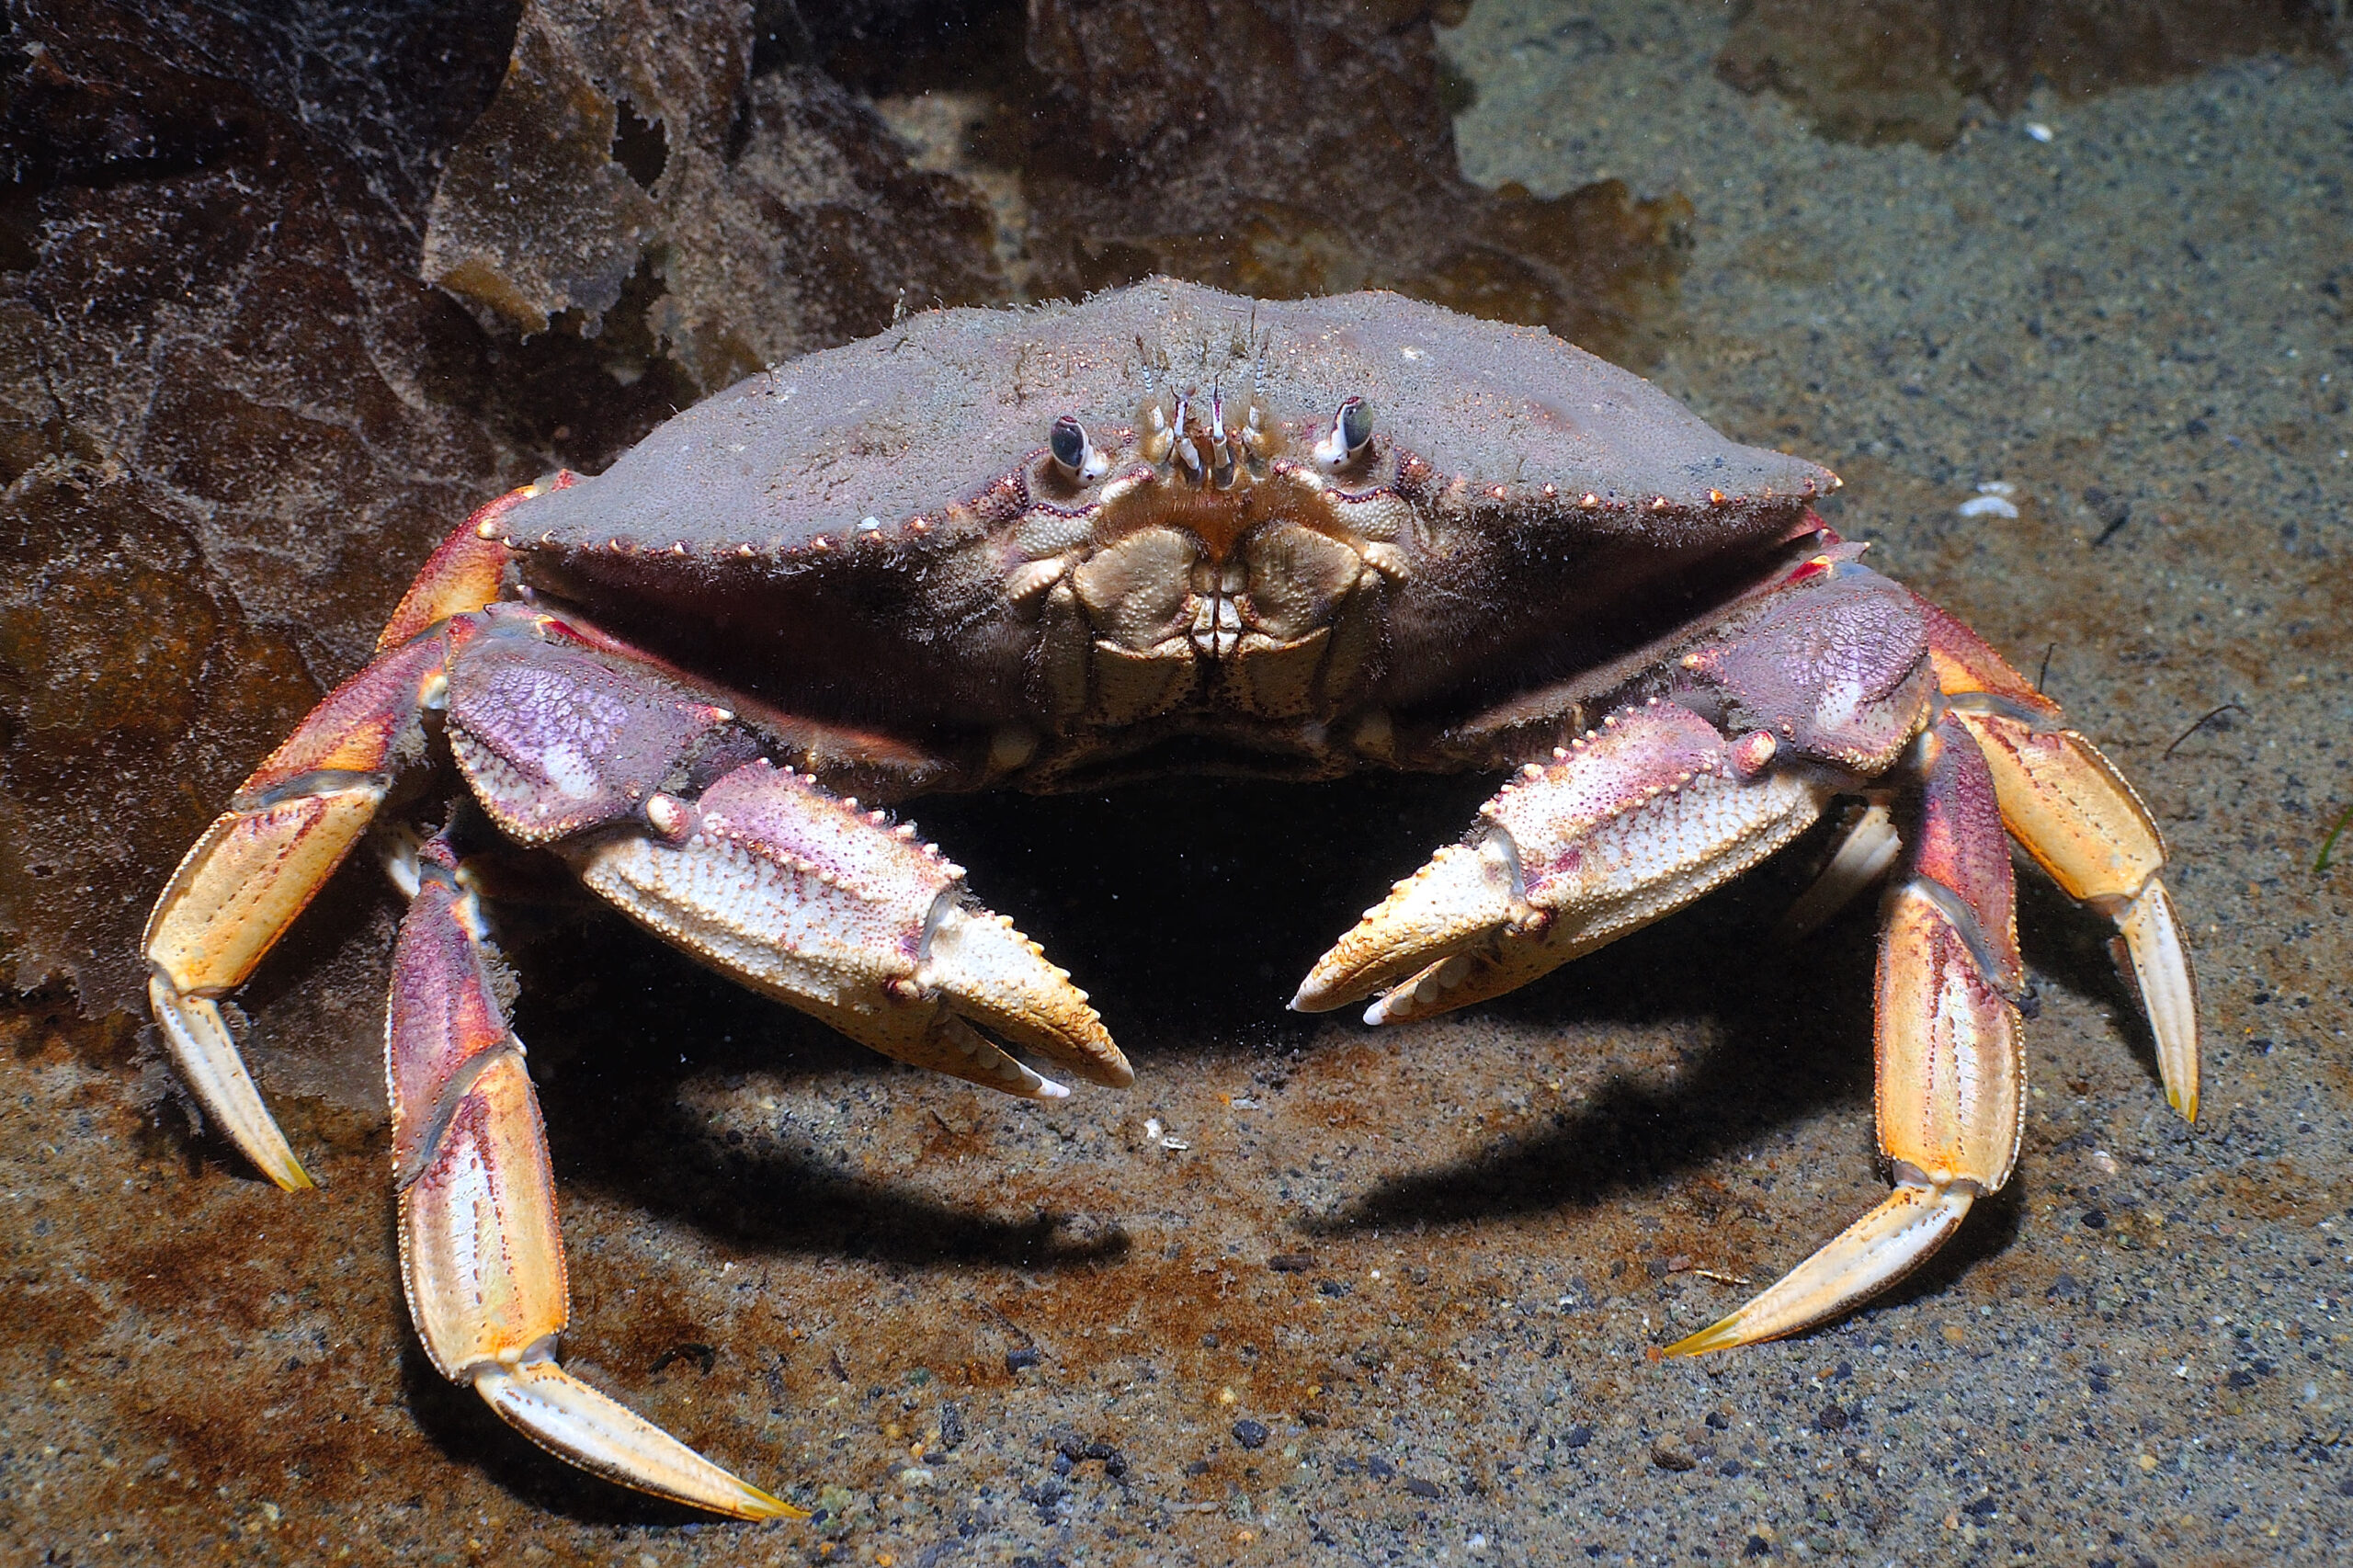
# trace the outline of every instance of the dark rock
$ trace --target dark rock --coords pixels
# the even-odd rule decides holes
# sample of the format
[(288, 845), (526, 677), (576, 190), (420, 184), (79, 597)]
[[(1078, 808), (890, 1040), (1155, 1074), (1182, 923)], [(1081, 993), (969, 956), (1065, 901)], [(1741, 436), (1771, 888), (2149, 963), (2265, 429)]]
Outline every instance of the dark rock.
[[(767, 364), (881, 330), (902, 304), (998, 302), (1007, 291), (994, 261), (992, 221), (975, 195), (948, 175), (919, 171), (871, 107), (813, 67), (790, 66), (753, 79), (749, 12), (728, 1), (575, 7), (529, 1), (499, 94), (454, 150), (433, 199), (422, 272), (506, 330), (540, 334), (554, 324), (609, 342), (618, 370), (655, 357), (673, 360), (699, 392), (713, 392)], [(601, 330), (649, 263), (654, 268), (618, 332)]]

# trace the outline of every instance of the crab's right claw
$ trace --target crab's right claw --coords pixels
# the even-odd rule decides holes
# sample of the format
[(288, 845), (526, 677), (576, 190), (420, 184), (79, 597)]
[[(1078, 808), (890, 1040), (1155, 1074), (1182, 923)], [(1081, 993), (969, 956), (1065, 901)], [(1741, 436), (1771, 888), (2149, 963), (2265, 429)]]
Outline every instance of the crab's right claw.
[(1654, 701), (1613, 717), (1599, 730), (1555, 753), (1551, 766), (1530, 765), (1481, 810), (1486, 825), (1473, 840), (1442, 849), (1319, 960), (1291, 1004), (1302, 1011), (1323, 1011), (1379, 993), (1364, 1017), (1374, 1025), (1427, 1017), (1503, 994), (1694, 900), (1774, 853), (1813, 822), (1837, 783), (1830, 774), (1803, 766), (1774, 766), (1770, 738), (1726, 740), (1705, 718), (1671, 701)]
[(627, 1486), (736, 1518), (803, 1517), (802, 1511), (737, 1477), (558, 1365), (554, 1347), (569, 1316), (566, 1270), (540, 1109), (520, 1042), (510, 1030), (489, 975), (491, 957), (477, 901), (444, 841), (434, 840), (417, 857), (418, 886), (396, 946), (386, 1038), (403, 1277), (413, 1320), (431, 1361), (446, 1378), (471, 1386), (501, 1417), (565, 1461)]
[(966, 903), (961, 872), (907, 827), (830, 795), (809, 778), (760, 761), (724, 775), (695, 800), (658, 796), (645, 812), (654, 832), (611, 836), (577, 854), (587, 885), (654, 931), (712, 966), (888, 1055), (1029, 1098), (1059, 1098), (1069, 1091), (1015, 1060), (982, 1031), (1044, 1057), (1087, 1081), (1115, 1087), (1132, 1083), (1132, 1071), (1086, 998), (1008, 920)]
[(2136, 793), (2094, 744), (2065, 724), (2058, 706), (2040, 695), (1965, 626), (1923, 600), (1927, 614), (1931, 658), (1951, 714), (1966, 727), (1984, 754), (2006, 830), (2068, 895), (2111, 917), (2120, 930), (2113, 946), (2120, 971), (2133, 983), (2151, 1026), (2160, 1074), (2170, 1103), (2186, 1119), (2195, 1121), (2200, 1103), (2200, 1061), (2197, 991), (2188, 952), (2162, 871), (2165, 858), (2158, 828)]

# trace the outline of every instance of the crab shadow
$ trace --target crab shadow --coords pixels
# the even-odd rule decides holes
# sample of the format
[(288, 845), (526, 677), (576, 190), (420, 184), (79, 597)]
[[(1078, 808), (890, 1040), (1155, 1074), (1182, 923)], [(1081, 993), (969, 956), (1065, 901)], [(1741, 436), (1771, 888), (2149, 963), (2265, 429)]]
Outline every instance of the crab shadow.
[[(975, 895), (1009, 915), (1087, 987), (1146, 1083), (1161, 1058), (1308, 1051), (1324, 1025), (1285, 1009), (1290, 989), (1332, 939), (1436, 846), (1453, 840), (1492, 789), (1491, 779), (1374, 777), (1313, 786), (1186, 778), (1069, 797), (985, 796), (919, 801), (910, 813), (967, 867)], [(1820, 832), (1764, 869), (1481, 1011), (1506, 1027), (1594, 1036), (1706, 1017), (1712, 1042), (1687, 1054), (1673, 1075), (1617, 1074), (1544, 1128), (1498, 1139), (1473, 1154), (1388, 1181), (1302, 1226), (1316, 1233), (1472, 1221), (1653, 1188), (1837, 1104), (1860, 1108), (1854, 1157), (1870, 1160), (1874, 919), (1868, 897), (1802, 944), (1778, 940), (1773, 927), (1819, 851)], [(1052, 1210), (1017, 1218), (942, 1201), (852, 1168), (826, 1141), (722, 1148), (677, 1105), (688, 1080), (762, 1072), (814, 1080), (905, 1073), (779, 1006), (740, 990), (608, 917), (572, 922), (525, 963), (528, 985), (517, 1020), (539, 1058), (562, 1040), (561, 1068), (543, 1087), (551, 1143), (563, 1174), (746, 1246), (924, 1267), (972, 1264), (1040, 1271), (1114, 1262), (1128, 1245), (1119, 1230), (1079, 1236)], [(2103, 948), (2104, 929), (2028, 871), (2019, 880), (2027, 957), (2034, 978), (2137, 1017)], [(1374, 1036), (1410, 1050), (1408, 1029)], [(2133, 1038), (2154, 1081), (2145, 1030)]]
[[(552, 1155), (561, 1177), (750, 1249), (851, 1258), (916, 1268), (966, 1265), (1043, 1271), (1115, 1262), (1129, 1244), (1116, 1226), (1078, 1234), (1067, 1215), (1048, 1209), (1012, 1218), (988, 1207), (954, 1205), (855, 1166), (860, 1094), (833, 1098), (842, 1120), (809, 1136), (719, 1138), (686, 1104), (691, 1082), (739, 1088), (755, 1073), (791, 1085), (798, 1103), (844, 1083), (894, 1093), (892, 1077), (925, 1081), (780, 1006), (733, 985), (607, 915), (585, 911), (509, 912), (501, 929), (523, 982), (516, 1028), (531, 1045)], [(1378, 842), (1391, 859), (1452, 838), (1492, 787), (1483, 780), (1385, 780), (1309, 787), (1194, 780), (1061, 798), (985, 797), (921, 801), (908, 813), (968, 867), (974, 894), (1006, 914), (1086, 983), (1144, 1080), (1159, 1056), (1202, 1050), (1266, 1053), (1303, 1047), (1318, 1027), (1283, 1006), (1322, 946), (1396, 874), (1363, 846)]]
[[(1326, 1025), (1286, 1010), (1290, 991), (1330, 941), (1436, 846), (1454, 840), (1493, 787), (1491, 779), (1389, 778), (1307, 786), (1182, 779), (1069, 798), (992, 796), (921, 801), (911, 814), (969, 869), (975, 895), (1009, 915), (1086, 985), (1146, 1083), (1161, 1059), (1309, 1051)], [(859, 1257), (912, 1267), (968, 1264), (1039, 1270), (1112, 1262), (1127, 1246), (1123, 1234), (1073, 1235), (1051, 1211), (1016, 1219), (948, 1204), (848, 1167), (824, 1140), (728, 1150), (677, 1106), (688, 1080), (762, 1073), (845, 1081), (901, 1070), (604, 918), (565, 926), (557, 952), (524, 955), (528, 987), (517, 1022), (540, 1061), (559, 1040), (564, 1055), (542, 1090), (555, 1157), (566, 1178), (608, 1186), (627, 1201), (756, 1248)], [(1634, 1032), (1706, 1013), (1715, 1038), (1667, 1085), (1620, 1076), (1544, 1130), (1383, 1185), (1310, 1229), (1464, 1222), (1654, 1187), (1831, 1103), (1869, 1103), (1872, 921), (1857, 909), (1801, 947), (1774, 941), (1770, 926), (1800, 875), (1780, 864), (1482, 1011), (1508, 1027)], [(1408, 1029), (1374, 1037), (1410, 1051)], [(1857, 1158), (1869, 1159), (1868, 1130), (1859, 1125)]]

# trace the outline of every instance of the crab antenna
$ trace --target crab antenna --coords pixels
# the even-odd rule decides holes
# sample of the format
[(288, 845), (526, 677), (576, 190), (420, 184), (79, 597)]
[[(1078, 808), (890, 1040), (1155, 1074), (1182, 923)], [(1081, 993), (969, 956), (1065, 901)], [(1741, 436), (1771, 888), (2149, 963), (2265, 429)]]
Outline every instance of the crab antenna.
[(1188, 472), (1198, 480), (1201, 475), (1202, 460), (1189, 430), (1191, 392), (1178, 396), (1175, 417), (1175, 444), (1172, 455), (1177, 466)]
[(1216, 488), (1222, 490), (1232, 489), (1236, 480), (1243, 448), (1239, 430), (1229, 436), (1223, 420), (1222, 392), (1213, 387), (1211, 397), (1212, 423), (1211, 445), (1212, 478)]

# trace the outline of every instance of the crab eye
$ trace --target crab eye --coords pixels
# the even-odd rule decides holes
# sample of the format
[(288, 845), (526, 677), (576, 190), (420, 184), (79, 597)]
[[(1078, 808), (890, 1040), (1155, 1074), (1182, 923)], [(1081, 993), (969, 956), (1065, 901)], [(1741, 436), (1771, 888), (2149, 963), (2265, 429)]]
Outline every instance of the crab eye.
[(1336, 469), (1361, 455), (1370, 440), (1372, 432), (1371, 409), (1362, 397), (1353, 395), (1345, 399), (1336, 412), (1330, 430), (1314, 447), (1313, 454), (1318, 462), (1327, 469)]
[(1066, 414), (1054, 420), (1050, 431), (1049, 445), (1053, 460), (1068, 478), (1083, 483), (1097, 480), (1108, 472), (1113, 460), (1112, 455), (1093, 445), (1086, 429), (1074, 415)]
[(1086, 430), (1074, 415), (1065, 414), (1054, 420), (1050, 432), (1050, 449), (1055, 462), (1073, 477), (1083, 477), (1091, 451), (1091, 443)]

